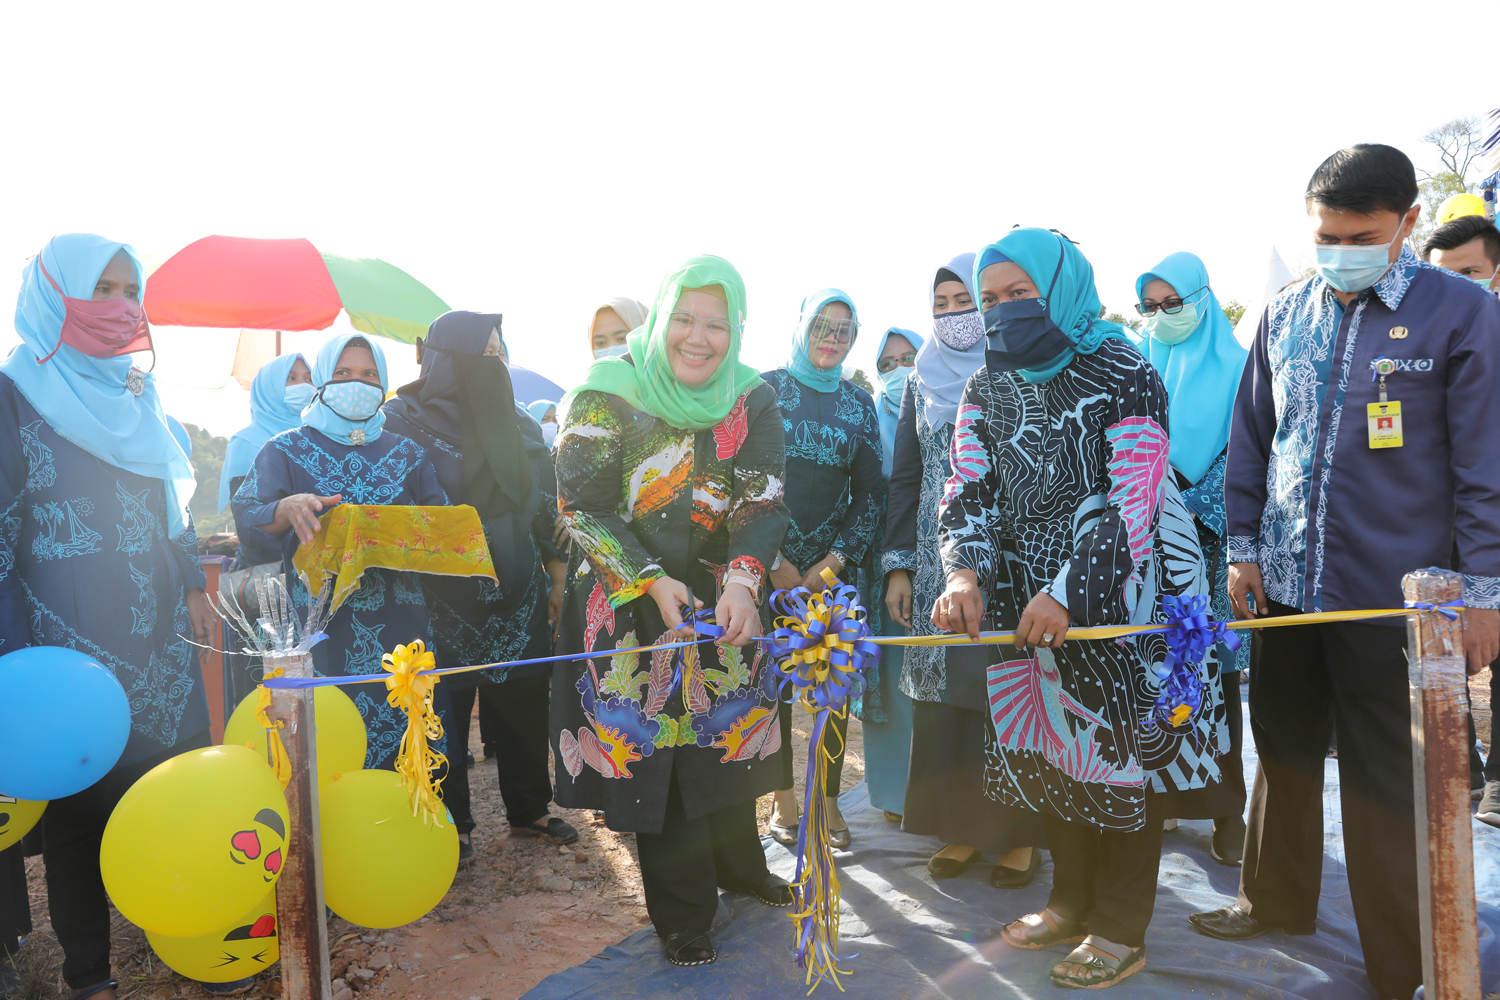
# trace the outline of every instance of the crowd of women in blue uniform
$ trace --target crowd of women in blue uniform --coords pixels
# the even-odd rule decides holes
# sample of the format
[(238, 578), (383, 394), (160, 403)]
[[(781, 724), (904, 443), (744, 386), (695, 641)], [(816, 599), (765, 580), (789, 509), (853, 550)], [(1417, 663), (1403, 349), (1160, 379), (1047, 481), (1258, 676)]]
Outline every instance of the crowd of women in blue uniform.
[[(1068, 627), (1162, 621), (1161, 597), (1211, 596), (1216, 619), (1229, 620), (1225, 471), (1234, 401), (1246, 362), (1200, 258), (1182, 251), (1149, 266), (1136, 279), (1140, 330), (1104, 320), (1091, 265), (1076, 243), (1055, 230), (1017, 228), (993, 244), (940, 263), (927, 280), (931, 328), (878, 327), (875, 396), (843, 376), (863, 328), (852, 296), (828, 287), (805, 298), (785, 365), (761, 374), (738, 361), (747, 301), (738, 271), (720, 257), (694, 257), (667, 275), (651, 305), (620, 297), (596, 308), (587, 328), (595, 363), (568, 401), (514, 399), (500, 314), (454, 311), (438, 318), (418, 346), (421, 378), (392, 392), (380, 340), (353, 333), (330, 338), (313, 359), (283, 355), (263, 367), (251, 389), (252, 422), (230, 440), (218, 493), (238, 527), (240, 567), (279, 566), (301, 608), (310, 602), (290, 563), (332, 505), (473, 505), (484, 526), (498, 578), (481, 582), (370, 568), (313, 653), (323, 675), (373, 674), (393, 644), (424, 639), (445, 667), (625, 648), (679, 636), (696, 609), (712, 609), (725, 635), (676, 655), (628, 655), (459, 675), (436, 689), (452, 766), (442, 786), (468, 855), (472, 820), (464, 756), (476, 701), (512, 830), (565, 843), (578, 835), (549, 805), (590, 808), (612, 828), (637, 834), (648, 910), (670, 962), (696, 966), (716, 960), (708, 934), (721, 888), (790, 906), (788, 884), (767, 871), (752, 803), (772, 792), (771, 836), (795, 844), (799, 817), (791, 766), (792, 717), (757, 647), (771, 590), (820, 586), (825, 569), (859, 587), (873, 631), (888, 635), (1017, 630), (1017, 646), (889, 647), (857, 698), (870, 799), (892, 824), (942, 841), (927, 867), (934, 878), (953, 878), (983, 858), (997, 890), (1029, 884), (1048, 850), (1054, 879), (1047, 908), (1004, 925), (1004, 940), (1020, 950), (1076, 945), (1050, 972), (1060, 986), (1106, 987), (1143, 967), (1164, 823), (1178, 817), (1214, 820), (1213, 857), (1238, 865), (1245, 842), (1239, 679), (1250, 649), (1213, 649), (1201, 669), (1203, 704), (1188, 720), (1164, 718), (1154, 700), (1168, 650), (1163, 640), (1063, 642)], [(132, 739), (116, 770), (92, 789), (49, 806), (41, 833), (52, 922), (65, 954), (63, 976), (79, 996), (111, 997), (108, 906), (97, 870), (100, 835), (115, 801), (150, 766), (209, 740), (196, 649), (211, 627), (187, 504), (195, 486), (186, 456), (170, 435), (154, 382), (124, 356), (145, 344), (141, 265), (130, 247), (92, 235), (55, 236), (27, 266), (15, 322), (23, 343), (0, 368), (0, 651), (41, 643), (83, 647), (114, 671), (132, 700)], [(368, 767), (391, 767), (404, 721), (377, 699), (357, 697), (369, 734)], [(13, 947), (24, 916), (6, 903), (25, 882), (18, 848), (0, 855), (0, 946)], [(848, 723), (826, 730), (830, 789), (838, 789)], [(834, 847), (848, 847), (852, 837), (834, 799), (828, 810)]]

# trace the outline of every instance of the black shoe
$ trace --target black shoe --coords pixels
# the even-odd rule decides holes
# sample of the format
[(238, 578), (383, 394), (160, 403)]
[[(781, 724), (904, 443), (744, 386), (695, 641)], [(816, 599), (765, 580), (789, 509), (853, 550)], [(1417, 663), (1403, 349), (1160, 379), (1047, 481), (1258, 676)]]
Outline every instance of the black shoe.
[(1223, 940), (1248, 940), (1278, 930), (1288, 934), (1302, 936), (1315, 934), (1315, 925), (1284, 925), (1262, 922), (1244, 910), (1237, 903), (1220, 909), (1190, 915), (1189, 920), (1195, 929), (1208, 936)]
[(466, 751), (466, 768), (473, 768), (476, 764), (476, 760), (472, 752), (473, 751)]
[(1246, 825), (1241, 815), (1215, 819), (1210, 851), (1214, 861), (1227, 866), (1240, 867), (1243, 859), (1243, 850), (1246, 833)]
[(475, 852), (469, 839), (459, 838), (458, 868), (463, 868), (472, 863), (475, 857)]
[(1039, 868), (1040, 860), (1040, 850), (1032, 846), (1030, 860), (1027, 869), (1020, 870), (996, 864), (989, 875), (989, 881), (992, 887), (999, 888), (1020, 888), (1030, 884)]
[(228, 996), (241, 994), (250, 990), (255, 984), (255, 977), (250, 977), (226, 983), (212, 983), (200, 982), (199, 985), (203, 990), (211, 995), (223, 995)]
[(1486, 783), (1476, 810), (1476, 818), (1491, 826), (1500, 827), (1500, 781), (1494, 781)]
[(766, 905), (778, 908), (790, 907), (794, 900), (790, 882), (768, 871), (763, 880), (756, 886), (724, 886), (725, 890), (751, 895)]
[(513, 834), (518, 834), (546, 838), (559, 845), (569, 844), (579, 839), (579, 834), (577, 830), (560, 817), (551, 816), (544, 827), (539, 827), (534, 824), (528, 824), (519, 827), (513, 826), (511, 830)]
[(667, 935), (663, 942), (664, 955), (671, 964), (683, 967), (692, 967), (710, 964), (716, 961), (716, 953), (706, 932), (685, 931)]
[(952, 878), (962, 874), (970, 864), (982, 857), (982, 853), (975, 849), (968, 858), (963, 860), (944, 857), (935, 854), (928, 860), (927, 869), (934, 878)]

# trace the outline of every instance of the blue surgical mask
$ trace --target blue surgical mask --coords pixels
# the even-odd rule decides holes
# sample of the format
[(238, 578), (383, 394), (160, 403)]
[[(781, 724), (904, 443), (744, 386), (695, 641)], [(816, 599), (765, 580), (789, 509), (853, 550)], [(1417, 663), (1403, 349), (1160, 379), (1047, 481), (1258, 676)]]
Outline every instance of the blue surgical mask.
[(1185, 303), (1176, 314), (1169, 314), (1159, 308), (1151, 315), (1145, 318), (1143, 325), (1150, 336), (1163, 345), (1174, 345), (1182, 342), (1192, 335), (1197, 328), (1200, 318), (1194, 303)]
[[(1390, 249), (1395, 240), (1394, 234), (1392, 240), (1378, 246), (1314, 245), (1314, 265), (1319, 275), (1335, 290), (1347, 293), (1361, 292), (1373, 286), (1391, 266)], [(1402, 226), (1398, 223), (1398, 235)]]
[(1487, 291), (1492, 291), (1491, 283), (1494, 279), (1493, 275), (1489, 277), (1470, 277), (1470, 280), (1479, 285)]
[(545, 445), (550, 448), (554, 443), (558, 427), (556, 422), (552, 421), (547, 421), (540, 424)]
[(284, 400), (287, 408), (296, 413), (300, 413), (313, 400), (316, 390), (312, 384), (303, 382), (286, 385), (284, 393)]
[(628, 344), (619, 344), (608, 347), (594, 349), (594, 358), (599, 359), (624, 356), (628, 351)]
[(908, 376), (912, 373), (913, 368), (905, 366), (899, 366), (888, 372), (877, 372), (877, 376), (882, 384), (882, 395), (892, 410), (898, 410), (900, 406), (902, 397)]
[(346, 420), (356, 422), (366, 421), (375, 416), (384, 400), (385, 392), (380, 386), (358, 380), (350, 379), (326, 382), (320, 391), (323, 403), (338, 416)]

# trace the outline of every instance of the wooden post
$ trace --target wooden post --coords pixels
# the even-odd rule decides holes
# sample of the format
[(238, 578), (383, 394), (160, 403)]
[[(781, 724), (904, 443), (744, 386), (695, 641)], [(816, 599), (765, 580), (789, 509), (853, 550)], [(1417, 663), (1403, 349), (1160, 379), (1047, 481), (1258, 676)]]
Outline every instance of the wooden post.
[[(1409, 657), (1420, 926), (1425, 994), (1428, 1000), (1480, 1000), (1477, 922), (1468, 766), (1466, 680), (1462, 617), (1452, 621), (1435, 611), (1408, 615)], [(1431, 568), (1406, 574), (1402, 583), (1406, 600), (1440, 605), (1462, 597), (1462, 578), (1455, 572)]]
[[(284, 868), (277, 885), (277, 915), (283, 1000), (331, 1000), (327, 924), (321, 868), (321, 848), (313, 689), (272, 689), (271, 716), (283, 723), (282, 737), (293, 773), (286, 789), (290, 822)], [(286, 677), (312, 677), (311, 654), (303, 652), (275, 654), (265, 657), (266, 672), (282, 667)]]

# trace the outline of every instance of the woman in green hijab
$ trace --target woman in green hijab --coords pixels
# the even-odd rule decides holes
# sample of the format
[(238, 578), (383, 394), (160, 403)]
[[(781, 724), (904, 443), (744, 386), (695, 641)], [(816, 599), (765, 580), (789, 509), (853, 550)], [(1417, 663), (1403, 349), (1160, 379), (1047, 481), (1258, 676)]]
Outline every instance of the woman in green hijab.
[(745, 308), (744, 284), (734, 267), (719, 257), (694, 257), (665, 278), (648, 317), (628, 338), (628, 354), (596, 360), (569, 403), (556, 439), (559, 503), (573, 546), (558, 645), (559, 654), (680, 642), (710, 610), (716, 637), (685, 648), (559, 663), (554, 672), (551, 704), (558, 803), (603, 810), (610, 829), (636, 832), (647, 909), (671, 963), (700, 966), (716, 959), (708, 934), (722, 889), (752, 894), (771, 906), (791, 905), (788, 883), (768, 871), (758, 834), (754, 800), (781, 783), (781, 738), (774, 675), (754, 639), (762, 633), (766, 574), (790, 519), (783, 503), (784, 455), (782, 423), (773, 389), (738, 359)]

